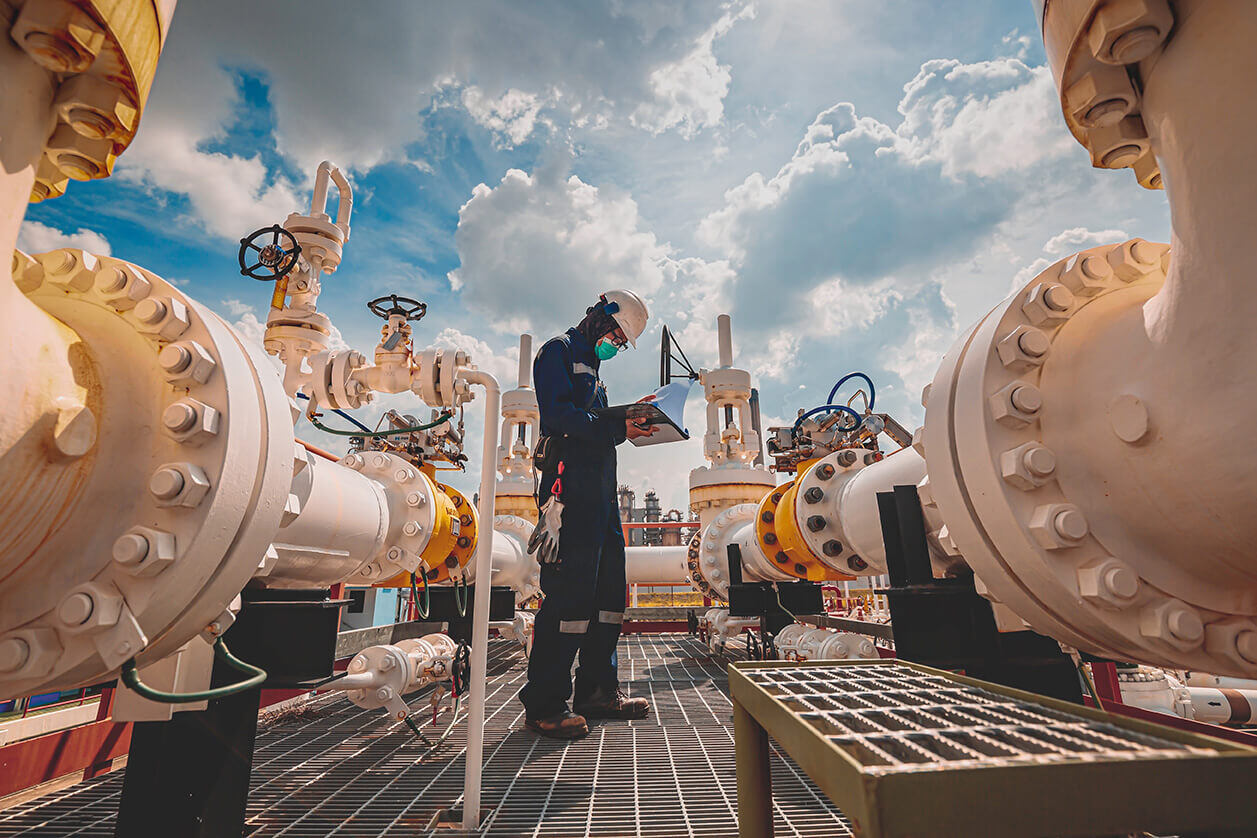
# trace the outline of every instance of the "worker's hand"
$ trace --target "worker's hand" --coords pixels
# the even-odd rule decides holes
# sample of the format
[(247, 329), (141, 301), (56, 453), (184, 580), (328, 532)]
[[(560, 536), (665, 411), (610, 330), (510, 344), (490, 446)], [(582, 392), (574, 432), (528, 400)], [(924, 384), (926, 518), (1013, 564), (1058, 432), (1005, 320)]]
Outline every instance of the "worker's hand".
[[(626, 419), (626, 439), (632, 439), (648, 437), (654, 433), (658, 426), (651, 424), (637, 424), (631, 419)], [(639, 399), (637, 403), (646, 403), (652, 401), (656, 398), (655, 394), (649, 394)]]
[(637, 424), (630, 419), (626, 419), (626, 438), (630, 440), (640, 438), (649, 437), (657, 430), (657, 426), (652, 424), (644, 425)]

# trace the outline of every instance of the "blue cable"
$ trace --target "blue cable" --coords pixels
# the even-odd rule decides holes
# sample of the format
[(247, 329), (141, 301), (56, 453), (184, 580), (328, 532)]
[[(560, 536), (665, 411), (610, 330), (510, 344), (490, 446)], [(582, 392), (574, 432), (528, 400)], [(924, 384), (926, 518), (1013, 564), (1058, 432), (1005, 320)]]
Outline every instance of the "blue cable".
[[(354, 418), (354, 417), (339, 409), (332, 409), (333, 412), (345, 419), (364, 432), (368, 433), (372, 433), (371, 429)], [(298, 398), (309, 400), (309, 396), (303, 392), (299, 391), (296, 394)]]
[(803, 421), (809, 417), (818, 413), (825, 412), (832, 412), (836, 411), (848, 413), (856, 420), (857, 426), (864, 419), (861, 415), (851, 408), (844, 405), (828, 404), (811, 409), (797, 418), (793, 427), (796, 432)]
[(832, 404), (835, 396), (844, 383), (854, 378), (862, 378), (867, 384), (869, 389), (868, 408), (872, 410), (875, 403), (875, 388), (871, 378), (866, 374), (862, 372), (852, 372), (845, 375), (834, 385), (829, 394), (826, 401), (827, 404)]

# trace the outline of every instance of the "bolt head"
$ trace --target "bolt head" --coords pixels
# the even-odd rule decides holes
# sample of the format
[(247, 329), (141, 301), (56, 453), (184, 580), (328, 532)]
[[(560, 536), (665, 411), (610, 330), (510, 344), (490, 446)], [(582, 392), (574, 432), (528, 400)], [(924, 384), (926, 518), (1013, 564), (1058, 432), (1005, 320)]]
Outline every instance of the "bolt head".
[(1046, 327), (1057, 325), (1067, 319), (1076, 301), (1073, 293), (1067, 286), (1052, 282), (1037, 283), (1029, 289), (1022, 305), (1022, 311), (1030, 322), (1035, 326)]
[(1163, 0), (1125, 0), (1125, 2), (1111, 2), (1100, 5), (1086, 33), (1087, 43), (1096, 59), (1107, 64), (1122, 65), (1137, 63), (1152, 54), (1169, 32), (1173, 22), (1173, 15)]
[(817, 477), (822, 480), (829, 480), (835, 475), (835, 469), (833, 465), (828, 463), (823, 463), (818, 465), (816, 471)]
[(804, 494), (804, 498), (807, 503), (812, 504), (819, 503), (824, 497), (824, 493), (822, 489), (814, 486), (806, 490)]
[(1050, 480), (1056, 466), (1056, 455), (1047, 447), (1037, 442), (1031, 442), (1002, 453), (1000, 461), (1002, 475), (1005, 481), (1021, 490), (1030, 491), (1043, 485)]
[(822, 546), (822, 551), (826, 556), (833, 557), (840, 555), (843, 551), (843, 545), (839, 540), (829, 539)]
[(155, 472), (150, 479), (149, 487), (152, 494), (160, 500), (173, 500), (184, 488), (184, 481), (182, 473), (174, 467), (162, 467)]
[(166, 379), (175, 384), (206, 383), (217, 365), (214, 358), (202, 345), (195, 341), (188, 340), (169, 344), (161, 350), (158, 357), (159, 365), (167, 372)]
[(73, 633), (91, 631), (114, 625), (118, 621), (123, 603), (122, 597), (114, 586), (93, 582), (88, 582), (74, 589), (65, 596), (59, 604), (56, 613), (57, 618), (65, 630)]
[(150, 479), (149, 487), (159, 506), (178, 506), (193, 508), (200, 504), (210, 489), (209, 477), (201, 467), (191, 463), (181, 462), (163, 464), (154, 473)]
[(183, 334), (190, 326), (189, 314), (185, 303), (171, 297), (153, 297), (149, 296), (138, 302), (132, 312), (140, 324), (141, 331), (166, 340), (174, 340)]
[(1197, 611), (1185, 603), (1171, 598), (1146, 605), (1140, 613), (1140, 633), (1144, 636), (1158, 640), (1183, 650), (1195, 648), (1201, 645), (1205, 638), (1205, 628)]
[(826, 519), (820, 515), (814, 515), (808, 517), (806, 524), (809, 531), (814, 532), (818, 532), (824, 529), (827, 525)]
[(0, 672), (8, 673), (19, 669), (26, 664), (30, 656), (30, 647), (25, 639), (15, 636), (8, 636), (0, 640)]
[(1037, 412), (1042, 406), (1042, 397), (1037, 387), (1024, 381), (1015, 381), (990, 396), (988, 403), (992, 417), (1002, 425), (1014, 429), (1024, 428), (1037, 420)]
[(857, 459), (857, 456), (855, 452), (850, 450), (844, 450), (838, 453), (837, 460), (838, 464), (844, 467), (849, 467), (855, 463)]
[(1114, 278), (1113, 269), (1105, 259), (1099, 256), (1082, 253), (1073, 256), (1066, 263), (1060, 277), (1061, 282), (1075, 294), (1082, 296), (1094, 296), (1107, 288)]
[(1035, 509), (1031, 516), (1028, 527), (1032, 535), (1040, 545), (1047, 549), (1057, 549), (1077, 546), (1088, 534), (1088, 526), (1085, 516), (1075, 505), (1063, 503), (1042, 504)]
[(23, 5), (10, 33), (14, 42), (28, 53), (31, 59), (44, 68), (56, 73), (81, 73), (87, 70), (105, 44), (105, 33), (89, 15), (68, 1)]
[(167, 430), (174, 432), (186, 431), (196, 423), (197, 415), (195, 408), (185, 402), (177, 402), (168, 406), (162, 414), (162, 421)]
[(857, 555), (853, 555), (847, 558), (847, 563), (851, 570), (856, 571), (862, 571), (868, 568), (868, 563), (859, 556)]
[(996, 344), (996, 351), (1003, 365), (1012, 371), (1021, 372), (1042, 364), (1050, 346), (1050, 341), (1047, 335), (1039, 329), (1023, 325), (1019, 325)]
[(1149, 428), (1149, 418), (1147, 409), (1142, 400), (1131, 394), (1123, 394), (1114, 398), (1107, 407), (1111, 427), (1116, 437), (1129, 444), (1136, 444), (1147, 436)]
[(1111, 249), (1107, 255), (1107, 260), (1116, 276), (1124, 282), (1131, 282), (1144, 278), (1159, 268), (1162, 253), (1166, 248), (1162, 245), (1153, 244), (1137, 237)]
[(147, 556), (149, 551), (149, 543), (142, 533), (136, 532), (130, 532), (121, 536), (115, 541), (112, 551), (113, 559), (120, 564), (128, 566), (140, 564)]
[(1119, 609), (1129, 605), (1139, 593), (1141, 582), (1135, 571), (1119, 559), (1110, 558), (1089, 563), (1078, 570), (1078, 582), (1080, 594), (1087, 600), (1099, 606), (1114, 609)]

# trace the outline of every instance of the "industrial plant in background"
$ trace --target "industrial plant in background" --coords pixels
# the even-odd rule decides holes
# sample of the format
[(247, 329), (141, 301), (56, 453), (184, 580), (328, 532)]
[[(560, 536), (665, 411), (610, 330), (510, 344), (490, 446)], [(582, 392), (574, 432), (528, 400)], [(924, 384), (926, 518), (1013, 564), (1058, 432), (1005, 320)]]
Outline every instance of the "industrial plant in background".
[[(1101, 710), (1134, 705), (1170, 718), (1241, 726), (1257, 706), (1257, 462), (1242, 441), (1257, 385), (1257, 348), (1243, 324), (1257, 319), (1249, 236), (1257, 221), (1251, 155), (1257, 112), (1245, 95), (1257, 73), (1257, 5), (1217, 0), (1059, 0), (1039, 4), (1047, 52), (1068, 127), (1099, 168), (1131, 168), (1140, 187), (1166, 190), (1173, 221), (1172, 241), (1120, 240), (1072, 254), (1041, 270), (957, 338), (923, 394), (924, 424), (911, 431), (879, 407), (873, 376), (838, 368), (824, 405), (802, 405), (789, 425), (762, 428), (753, 374), (736, 363), (731, 317), (717, 318), (717, 346), (688, 348), (716, 363), (695, 367), (665, 329), (660, 382), (690, 378), (705, 400), (702, 467), (652, 476), (653, 486), (688, 478), (689, 508), (662, 510), (657, 492), (619, 489), (630, 586), (688, 586), (694, 604), (684, 618), (714, 659), (755, 657), (729, 676), (747, 772), (769, 757), (752, 730), (788, 715), (792, 757), (852, 818), (865, 799), (827, 784), (820, 762), (796, 749), (814, 731), (827, 757), (882, 769), (985, 770), (988, 762), (1071, 768), (1165, 757), (1156, 724), (1126, 735)], [(449, 731), (465, 717), (464, 783), (452, 821), (471, 831), (482, 825), (490, 631), (527, 650), (541, 571), (527, 544), (537, 518), (532, 458), (541, 420), (530, 378), (532, 336), (521, 335), (518, 379), (506, 392), (466, 348), (426, 345), (441, 312), (396, 292), (364, 302), (381, 323), (375, 346), (338, 347), (320, 294), (352, 252), (353, 182), (331, 161), (317, 166), (310, 204), (240, 239), (238, 267), (270, 305), (261, 345), (146, 266), (73, 247), (28, 255), (14, 246), (26, 203), (60, 197), (74, 182), (108, 176), (139, 123), (174, 3), (29, 0), (9, 10), (0, 68), (0, 259), (0, 315), (9, 361), (0, 387), (0, 697), (116, 684), (111, 719), (136, 723), (117, 822), (119, 834), (200, 834), (205, 823), (242, 829), (261, 687), (332, 692), (420, 733), (413, 693), (450, 686)], [(413, 622), (441, 629), (337, 653), (344, 586), (400, 591)], [(1180, 805), (1204, 819), (1242, 818), (1226, 800), (1257, 751), (1241, 740), (1229, 761), (1206, 737), (1184, 745), (1211, 786)], [(998, 709), (1033, 704), (1042, 746), (996, 744), (1000, 729), (943, 706), (962, 699)], [(772, 808), (744, 777), (736, 803), (746, 835), (772, 831)], [(347, 440), (347, 454), (334, 456), (298, 436), (304, 423)], [(355, 413), (386, 393), (408, 400), (371, 428)], [(444, 480), (455, 468), (480, 474), (474, 498)], [(879, 808), (862, 834), (893, 834), (894, 816)], [(484, 416), (482, 439), (468, 433), (467, 408)], [(1101, 709), (1071, 722), (1085, 697)], [(205, 779), (220, 774), (235, 783), (233, 794)], [(205, 729), (224, 733), (215, 747), (199, 739)], [(1010, 801), (1029, 793), (1008, 778)]]

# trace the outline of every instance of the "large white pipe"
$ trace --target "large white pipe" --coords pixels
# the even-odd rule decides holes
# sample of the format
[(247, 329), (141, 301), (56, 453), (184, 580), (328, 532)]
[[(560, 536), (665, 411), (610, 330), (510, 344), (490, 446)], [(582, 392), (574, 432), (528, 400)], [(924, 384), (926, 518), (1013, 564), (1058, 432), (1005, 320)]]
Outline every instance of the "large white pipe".
[(318, 457), (309, 456), (294, 478), (294, 495), (300, 503), (300, 512), (292, 522), (280, 529), (273, 546), (278, 556), (275, 566), (267, 569), (268, 586), (315, 587), (332, 583), (349, 576), (384, 547), (390, 524), (389, 506), (381, 484), (354, 470)]
[[(472, 637), (470, 701), (465, 775), (463, 829), (470, 831), (479, 828), (484, 734), (488, 629), (491, 584), (477, 584), (474, 591)], [(477, 508), (482, 526), (478, 540), (475, 562), (477, 578), (489, 581), (492, 577), (494, 538), (493, 526), (497, 475), (495, 464), (498, 440), (494, 430), (497, 426), (496, 419), (500, 411), (501, 395), (499, 384), (493, 376), (483, 370), (464, 370), (457, 373), (460, 379), (470, 385), (481, 385), (485, 391), (485, 434), (482, 446), (480, 488)]]
[(688, 583), (687, 559), (688, 548), (682, 544), (675, 546), (638, 546), (626, 548), (626, 578), (628, 584), (657, 585), (683, 585)]
[(846, 546), (868, 564), (865, 575), (878, 575), (886, 572), (886, 557), (877, 498), (878, 492), (888, 492), (898, 485), (917, 485), (925, 475), (925, 462), (913, 448), (905, 448), (893, 453), (882, 460), (857, 471), (837, 495), (837, 513), (841, 530), (848, 542)]

